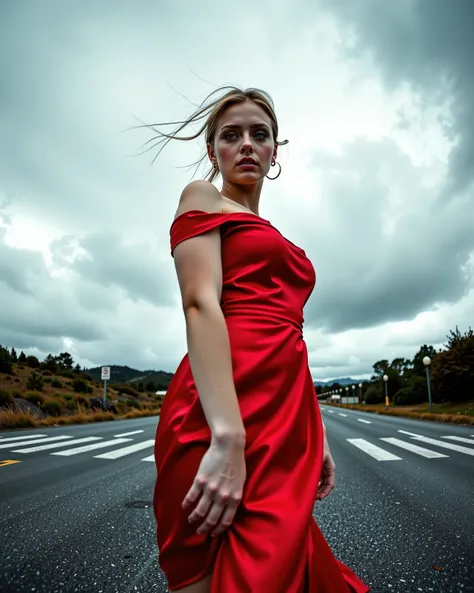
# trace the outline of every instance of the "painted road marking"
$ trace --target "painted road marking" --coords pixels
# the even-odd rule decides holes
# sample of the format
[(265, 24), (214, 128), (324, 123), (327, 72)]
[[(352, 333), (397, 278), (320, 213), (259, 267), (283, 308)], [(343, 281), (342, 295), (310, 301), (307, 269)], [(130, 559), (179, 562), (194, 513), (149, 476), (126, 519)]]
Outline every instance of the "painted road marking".
[(128, 438), (117, 438), (115, 439), (98, 443), (70, 449), (67, 449), (63, 451), (51, 453), (51, 455), (65, 456), (69, 456), (79, 454), (97, 449), (103, 448), (117, 444), (119, 444), (133, 440)]
[(380, 440), (384, 441), (417, 454), (422, 456), (426, 458), (444, 458), (449, 456), (447, 455), (421, 447), (412, 443), (403, 441), (399, 439), (395, 438), (388, 437), (386, 438), (381, 438)]
[(154, 462), (155, 460), (154, 452), (153, 454), (149, 456), (142, 459), (141, 461)]
[(124, 437), (133, 435), (137, 434), (142, 433), (145, 431), (143, 430), (137, 430), (135, 431), (129, 432), (121, 434), (113, 435), (116, 437)]
[(15, 441), (26, 440), (31, 439), (35, 437), (45, 437), (48, 435), (42, 434), (38, 434), (34, 433), (36, 434), (31, 434), (27, 436), (12, 437), (8, 437), (4, 438), (0, 437), (0, 443), (4, 443), (8, 441)]
[[(58, 436), (56, 437), (51, 437), (39, 439), (34, 440), (20, 443), (21, 445), (22, 446), (33, 445), (46, 442), (49, 441), (55, 441), (67, 439), (71, 439), (74, 437), (70, 436)], [(16, 443), (11, 443), (3, 444), (2, 445), (0, 441), (0, 449), (9, 448), (13, 446), (16, 446)]]
[(358, 448), (372, 457), (379, 461), (389, 461), (400, 460), (403, 459), (373, 444), (366, 440), (361, 438), (355, 438), (351, 439), (345, 439), (349, 442)]
[(155, 443), (155, 439), (152, 439), (137, 443), (136, 443), (127, 447), (122, 448), (112, 451), (98, 455), (94, 456), (95, 458), (108, 459), (116, 459), (146, 448), (154, 446)]
[(85, 438), (75, 439), (71, 441), (67, 441), (67, 443), (62, 442), (58, 443), (54, 443), (45, 445), (41, 445), (29, 448), (13, 450), (13, 452), (22, 453), (30, 453), (56, 448), (64, 447), (65, 445), (70, 446), (68, 445), (76, 444), (93, 441), (94, 440), (100, 440), (102, 437), (83, 437)]
[(367, 420), (358, 418), (357, 420), (360, 422), (368, 424), (371, 424), (372, 422)]
[(347, 417), (347, 414), (339, 413), (338, 415), (343, 417)]
[(411, 438), (428, 444), (432, 444), (439, 447), (448, 449), (469, 455), (474, 456), (474, 449), (469, 448), (462, 446), (449, 443), (435, 439), (427, 437), (420, 436), (416, 436)]
[(456, 436), (444, 436), (440, 438), (444, 438), (452, 440), (469, 444), (474, 444), (474, 440), (462, 437)]
[(14, 464), (21, 463), (21, 461), (19, 460), (11, 460), (10, 459), (6, 460), (0, 461), (0, 467), (1, 467)]

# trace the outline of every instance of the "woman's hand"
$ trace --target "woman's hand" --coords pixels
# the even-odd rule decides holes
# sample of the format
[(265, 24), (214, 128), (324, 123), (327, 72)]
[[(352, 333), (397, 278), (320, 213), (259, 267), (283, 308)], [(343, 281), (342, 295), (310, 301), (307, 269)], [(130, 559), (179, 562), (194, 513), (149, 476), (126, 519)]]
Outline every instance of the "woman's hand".
[(246, 470), (243, 443), (232, 439), (226, 439), (217, 443), (211, 440), (211, 445), (203, 457), (193, 483), (184, 500), (182, 505), (184, 509), (188, 508), (201, 496), (196, 507), (189, 516), (189, 521), (193, 522), (204, 519), (197, 529), (197, 533), (201, 534), (213, 529), (211, 536), (219, 535), (232, 524), (238, 506), (242, 498), (243, 488), (246, 477)]
[(330, 452), (325, 429), (324, 431), (324, 442), (323, 465), (318, 489), (317, 500), (321, 500), (328, 496), (335, 486), (335, 471), (336, 467)]

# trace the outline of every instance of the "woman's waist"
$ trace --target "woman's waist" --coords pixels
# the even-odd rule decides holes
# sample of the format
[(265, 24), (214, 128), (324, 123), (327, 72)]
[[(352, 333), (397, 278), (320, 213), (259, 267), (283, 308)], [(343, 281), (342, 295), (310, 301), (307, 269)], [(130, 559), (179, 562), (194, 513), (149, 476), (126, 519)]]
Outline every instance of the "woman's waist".
[(295, 330), (302, 336), (304, 318), (301, 312), (299, 315), (292, 310), (270, 308), (262, 304), (257, 305), (222, 305), (222, 309), (228, 325), (231, 324), (255, 330), (275, 329), (277, 328), (284, 329), (286, 328)]

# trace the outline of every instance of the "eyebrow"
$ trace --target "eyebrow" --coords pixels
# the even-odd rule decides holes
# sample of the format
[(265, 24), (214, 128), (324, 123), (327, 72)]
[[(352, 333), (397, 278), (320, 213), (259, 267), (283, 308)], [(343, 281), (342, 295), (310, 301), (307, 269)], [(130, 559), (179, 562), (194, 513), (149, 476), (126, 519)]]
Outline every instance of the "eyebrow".
[[(242, 128), (242, 126), (237, 124), (227, 124), (221, 128), (221, 131), (227, 129), (238, 129)], [(268, 128), (266, 129), (271, 130), (270, 126), (263, 122), (259, 123), (253, 124), (249, 127), (253, 128), (262, 127)]]

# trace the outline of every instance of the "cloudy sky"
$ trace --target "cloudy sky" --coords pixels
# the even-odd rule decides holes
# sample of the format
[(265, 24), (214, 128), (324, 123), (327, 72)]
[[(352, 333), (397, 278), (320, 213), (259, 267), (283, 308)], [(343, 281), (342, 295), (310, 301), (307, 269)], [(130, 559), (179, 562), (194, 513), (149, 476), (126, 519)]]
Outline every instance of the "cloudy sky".
[(470, 25), (474, 20), (474, 5), (468, 0), (311, 0), (243, 2), (226, 7), (221, 1), (97, 0), (2, 0), (0, 8), (0, 343), (40, 356), (68, 350), (81, 365), (123, 364), (140, 369), (174, 370), (186, 348), (184, 323), (172, 258), (169, 253), (169, 229), (182, 188), (193, 174), (182, 167), (201, 156), (203, 144), (169, 145), (152, 166), (153, 153), (140, 154), (140, 146), (151, 137), (146, 129), (126, 130), (142, 121), (151, 123), (185, 118), (208, 93), (224, 84), (267, 89), (275, 101), (282, 137), (290, 140), (280, 151), (281, 177), (264, 187), (260, 213), (309, 254), (317, 273), (317, 286), (305, 310), (305, 334), (314, 378), (365, 377), (377, 359), (412, 356), (423, 342), (439, 347), (456, 324), (464, 332), (474, 321), (474, 43)]

